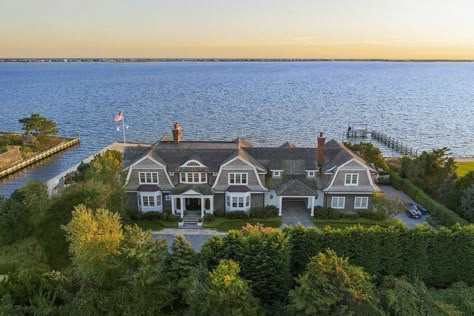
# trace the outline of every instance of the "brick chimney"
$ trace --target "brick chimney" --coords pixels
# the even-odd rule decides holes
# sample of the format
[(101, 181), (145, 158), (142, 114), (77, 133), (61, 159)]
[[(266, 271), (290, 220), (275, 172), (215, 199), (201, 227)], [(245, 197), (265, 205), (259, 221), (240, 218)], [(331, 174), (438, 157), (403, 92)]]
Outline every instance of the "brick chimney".
[(181, 141), (182, 135), (180, 123), (176, 122), (173, 127), (172, 131), (173, 137), (173, 141), (177, 143), (179, 143)]
[(325, 165), (324, 164), (325, 161), (324, 156), (324, 146), (326, 138), (324, 137), (323, 132), (320, 132), (319, 136), (317, 138), (317, 161), (319, 166)]

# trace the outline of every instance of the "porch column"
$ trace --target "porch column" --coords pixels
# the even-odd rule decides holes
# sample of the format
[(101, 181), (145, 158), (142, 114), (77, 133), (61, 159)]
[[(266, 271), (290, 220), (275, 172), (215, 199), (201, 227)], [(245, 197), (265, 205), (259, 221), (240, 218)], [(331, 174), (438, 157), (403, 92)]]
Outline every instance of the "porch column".
[(181, 218), (185, 217), (184, 216), (184, 207), (185, 209), (184, 198), (182, 197), (180, 197), (181, 205)]
[(175, 197), (173, 196), (171, 196), (171, 210), (173, 215), (175, 215)]
[(210, 208), (212, 215), (214, 212), (214, 196), (211, 196), (210, 199)]
[(277, 215), (282, 216), (282, 201), (283, 197), (280, 196), (279, 199), (279, 214)]
[(205, 199), (202, 195), (201, 197), (201, 218), (205, 217), (204, 216), (204, 211), (205, 207), (204, 202), (205, 204)]
[(315, 200), (314, 196), (312, 197), (311, 198), (311, 215), (313, 218), (314, 214), (314, 200)]

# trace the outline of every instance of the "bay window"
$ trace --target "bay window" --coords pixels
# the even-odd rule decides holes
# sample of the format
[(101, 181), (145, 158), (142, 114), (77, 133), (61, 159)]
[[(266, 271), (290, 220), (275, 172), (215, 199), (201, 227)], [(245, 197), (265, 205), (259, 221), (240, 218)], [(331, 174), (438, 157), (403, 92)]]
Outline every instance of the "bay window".
[(226, 211), (249, 211), (251, 207), (251, 196), (250, 192), (226, 192), (225, 195), (226, 207)]

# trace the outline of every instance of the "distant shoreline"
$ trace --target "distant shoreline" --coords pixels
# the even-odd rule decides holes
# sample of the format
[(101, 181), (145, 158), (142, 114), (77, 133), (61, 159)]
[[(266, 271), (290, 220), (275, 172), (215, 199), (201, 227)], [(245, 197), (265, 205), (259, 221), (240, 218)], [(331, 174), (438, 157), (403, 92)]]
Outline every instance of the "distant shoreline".
[(138, 62), (142, 63), (147, 62), (474, 62), (474, 60), (467, 59), (465, 60), (441, 59), (324, 59), (280, 58), (282, 59), (276, 58), (0, 58), (0, 63), (40, 63), (59, 62), (66, 63), (70, 62), (74, 63), (85, 62), (89, 63), (93, 62), (97, 63), (134, 63)]

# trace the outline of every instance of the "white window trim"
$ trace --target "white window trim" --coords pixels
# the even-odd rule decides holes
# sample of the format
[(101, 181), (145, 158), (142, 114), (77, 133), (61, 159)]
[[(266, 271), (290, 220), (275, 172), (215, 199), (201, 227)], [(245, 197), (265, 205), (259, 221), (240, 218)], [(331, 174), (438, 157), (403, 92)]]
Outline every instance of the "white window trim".
[[(347, 186), (357, 186), (359, 182), (359, 173), (345, 173), (344, 176), (344, 185)], [(347, 181), (347, 177), (350, 176), (350, 180), (349, 184)], [(353, 182), (352, 184), (355, 175), (356, 183), (354, 184)]]
[[(228, 184), (231, 185), (248, 185), (248, 173), (246, 172), (231, 172), (229, 173), (228, 174)], [(245, 180), (247, 181), (243, 182), (242, 179), (242, 175), (246, 174)], [(234, 181), (234, 183), (231, 183), (231, 175), (233, 175)], [(235, 181), (237, 180), (237, 175), (239, 175), (240, 180), (239, 182)]]
[(169, 172), (169, 176), (174, 176), (176, 174), (173, 172)]
[(283, 170), (271, 170), (272, 174), (272, 177), (279, 178), (283, 175), (282, 174)]
[[(157, 172), (139, 172), (138, 176), (139, 180), (139, 184), (159, 184), (159, 173)], [(150, 174), (151, 180), (151, 182), (148, 182), (147, 179), (147, 174)], [(156, 174), (156, 177), (157, 181), (155, 182), (153, 182), (153, 174)], [(146, 175), (145, 176), (145, 182), (142, 182), (142, 174)]]
[[(345, 197), (341, 197), (337, 196), (339, 197), (332, 197), (331, 200), (331, 208), (336, 209), (344, 209), (345, 207)], [(340, 203), (334, 203), (336, 202), (334, 201), (339, 201), (342, 200), (342, 206), (337, 205)], [(334, 205), (336, 204), (336, 206)]]
[[(179, 179), (180, 183), (199, 184), (204, 184), (208, 182), (207, 173), (205, 172), (180, 172), (180, 177)], [(195, 174), (199, 174), (199, 181), (197, 182), (194, 181), (194, 176)], [(192, 181), (188, 181), (188, 174), (192, 174)], [(183, 179), (183, 173), (184, 175), (184, 182)]]
[[(355, 197), (354, 202), (354, 209), (368, 209), (368, 197)], [(357, 206), (357, 201), (359, 200), (360, 202), (360, 206)], [(362, 201), (365, 201), (363, 204)], [(366, 204), (365, 205), (365, 206), (362, 205)]]
[(196, 160), (190, 160), (188, 161), (187, 161), (182, 165), (179, 167), (192, 167), (190, 168), (197, 167), (207, 167), (198, 161)]
[(316, 170), (306, 170), (306, 175), (308, 178), (312, 178), (316, 177)]
[[(225, 195), (225, 207), (226, 211), (249, 211), (251, 207), (251, 193), (249, 192), (226, 192)], [(243, 205), (241, 208), (239, 205), (239, 199), (242, 199)], [(236, 200), (237, 206), (233, 206), (233, 202), (235, 198)], [(247, 198), (249, 203), (247, 206)]]

